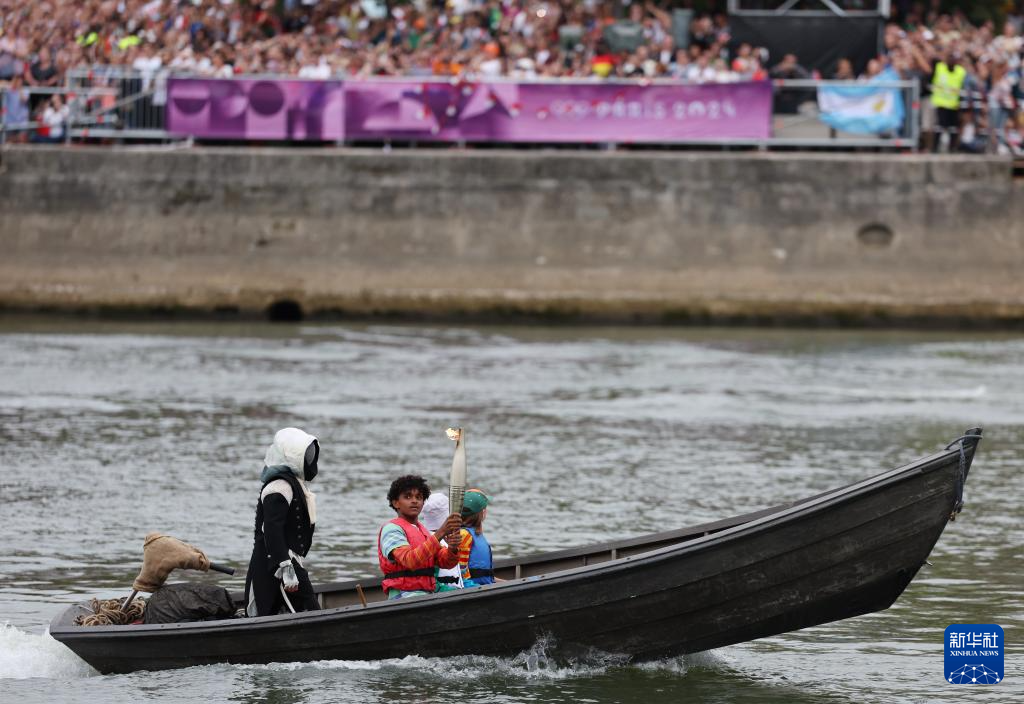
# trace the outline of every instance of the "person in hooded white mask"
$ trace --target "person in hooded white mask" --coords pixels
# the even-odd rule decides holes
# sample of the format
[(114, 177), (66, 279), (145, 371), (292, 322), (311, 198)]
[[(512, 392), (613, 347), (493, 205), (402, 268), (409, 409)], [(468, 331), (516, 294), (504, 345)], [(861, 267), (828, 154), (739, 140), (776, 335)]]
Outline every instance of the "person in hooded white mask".
[[(433, 492), (424, 503), (420, 515), (420, 520), (426, 529), (431, 532), (439, 530), (450, 514), (448, 497), (439, 492)], [(436, 568), (436, 591), (441, 592), (462, 589), (463, 585), (460, 567), (457, 565), (451, 568)], [(446, 542), (442, 539), (441, 544), (444, 548), (448, 547)]]
[(266, 616), (283, 612), (317, 610), (319, 606), (311, 581), (302, 561), (310, 549), (316, 522), (316, 497), (306, 486), (317, 474), (320, 448), (317, 438), (296, 428), (285, 428), (278, 432), (266, 453), (261, 477), (262, 487), (256, 509), (254, 545), (246, 579), (246, 611), (248, 616)]

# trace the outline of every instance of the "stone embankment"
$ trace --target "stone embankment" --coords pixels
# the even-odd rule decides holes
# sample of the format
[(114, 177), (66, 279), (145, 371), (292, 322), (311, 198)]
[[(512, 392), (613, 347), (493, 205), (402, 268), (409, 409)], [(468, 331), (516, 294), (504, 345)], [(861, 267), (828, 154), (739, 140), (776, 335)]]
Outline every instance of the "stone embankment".
[(540, 317), (556, 320), (1016, 325), (1024, 321), (1024, 185), (1014, 182), (1010, 160), (972, 156), (758, 153), (513, 151), (214, 148), (11, 147), (0, 152), (0, 309), (112, 313), (165, 313), (326, 317), (391, 315), (448, 319)]

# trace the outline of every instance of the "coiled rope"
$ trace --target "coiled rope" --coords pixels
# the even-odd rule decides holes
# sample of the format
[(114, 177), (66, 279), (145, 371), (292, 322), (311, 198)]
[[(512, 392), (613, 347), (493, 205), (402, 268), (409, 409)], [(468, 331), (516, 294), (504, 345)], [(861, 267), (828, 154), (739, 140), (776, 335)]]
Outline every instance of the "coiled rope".
[(139, 598), (133, 600), (127, 610), (122, 610), (123, 599), (116, 599), (100, 600), (93, 598), (90, 604), (93, 613), (80, 615), (75, 620), (75, 625), (88, 626), (127, 625), (140, 620), (143, 618), (146, 602)]

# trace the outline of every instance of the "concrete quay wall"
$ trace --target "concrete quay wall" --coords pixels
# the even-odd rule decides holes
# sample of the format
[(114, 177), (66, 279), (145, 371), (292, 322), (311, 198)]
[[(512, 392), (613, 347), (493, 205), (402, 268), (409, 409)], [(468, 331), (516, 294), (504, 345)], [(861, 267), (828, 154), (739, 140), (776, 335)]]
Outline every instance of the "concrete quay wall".
[(264, 313), (269, 310), (319, 315), (502, 316), (525, 314), (565, 319), (684, 321), (980, 322), (1017, 325), (1024, 320), (1024, 185), (1015, 182), (1008, 159), (964, 156), (762, 153), (373, 150), (350, 149), (9, 147), (0, 153), (0, 310)]

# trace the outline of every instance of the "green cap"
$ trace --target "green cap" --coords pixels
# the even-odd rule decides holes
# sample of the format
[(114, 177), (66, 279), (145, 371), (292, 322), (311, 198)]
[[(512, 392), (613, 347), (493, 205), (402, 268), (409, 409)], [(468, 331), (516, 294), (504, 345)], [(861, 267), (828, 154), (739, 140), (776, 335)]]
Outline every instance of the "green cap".
[(481, 491), (477, 489), (470, 489), (464, 494), (463, 505), (461, 515), (464, 518), (471, 516), (480, 512), (488, 506), (489, 498)]

